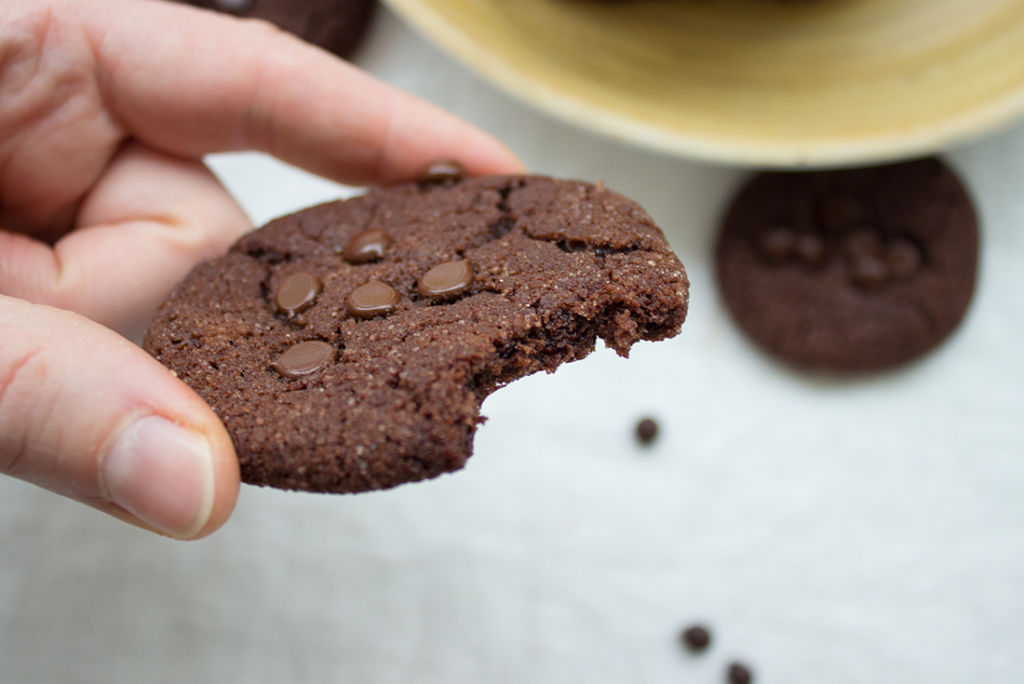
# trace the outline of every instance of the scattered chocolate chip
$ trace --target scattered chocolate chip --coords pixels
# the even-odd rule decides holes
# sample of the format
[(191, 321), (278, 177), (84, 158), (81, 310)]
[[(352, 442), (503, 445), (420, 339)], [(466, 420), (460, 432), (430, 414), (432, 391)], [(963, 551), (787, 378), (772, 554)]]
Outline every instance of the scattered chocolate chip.
[(334, 359), (335, 348), (326, 342), (315, 340), (301, 342), (289, 348), (276, 359), (273, 366), (280, 374), (287, 378), (294, 379), (315, 372)]
[(444, 185), (450, 185), (461, 181), (465, 176), (465, 171), (461, 164), (455, 160), (449, 159), (447, 160), (439, 160), (432, 163), (420, 174), (418, 181), (421, 186)]
[(383, 230), (371, 229), (361, 232), (350, 239), (344, 250), (344, 256), (347, 261), (353, 264), (361, 264), (376, 261), (384, 257), (387, 249), (391, 243), (391, 237)]
[(865, 254), (854, 258), (850, 267), (850, 279), (856, 285), (863, 288), (872, 288), (880, 286), (888, 280), (890, 273), (885, 261), (877, 256)]
[(758, 233), (757, 242), (758, 251), (766, 262), (770, 264), (782, 263), (792, 255), (796, 244), (796, 232), (787, 227), (776, 226)]
[(311, 306), (321, 291), (323, 286), (320, 280), (312, 274), (302, 272), (288, 275), (278, 286), (275, 296), (275, 303), (279, 311), (289, 316), (293, 316)]
[(353, 290), (346, 299), (346, 309), (354, 316), (361, 318), (370, 318), (391, 313), (401, 301), (400, 295), (390, 286), (378, 280), (371, 281)]
[(690, 626), (683, 631), (680, 636), (682, 643), (690, 650), (694, 652), (699, 652), (705, 650), (710, 644), (711, 639), (710, 634), (706, 627), (698, 624)]
[(637, 440), (642, 444), (647, 445), (653, 442), (657, 437), (659, 430), (658, 422), (651, 418), (643, 418), (636, 424), (635, 433)]
[(467, 260), (458, 260), (443, 263), (430, 269), (420, 279), (418, 287), (420, 294), (434, 298), (445, 299), (457, 296), (467, 291), (474, 279), (472, 264)]
[(919, 247), (912, 241), (905, 238), (896, 238), (888, 243), (885, 257), (886, 263), (893, 277), (900, 280), (908, 279), (920, 271), (923, 263), (923, 256)]
[(826, 250), (824, 241), (821, 236), (810, 233), (802, 233), (796, 239), (793, 250), (796, 255), (803, 264), (810, 266), (818, 266), (825, 262)]
[(743, 664), (738, 662), (729, 663), (727, 670), (727, 677), (729, 684), (750, 684), (753, 680), (753, 676), (751, 670)]

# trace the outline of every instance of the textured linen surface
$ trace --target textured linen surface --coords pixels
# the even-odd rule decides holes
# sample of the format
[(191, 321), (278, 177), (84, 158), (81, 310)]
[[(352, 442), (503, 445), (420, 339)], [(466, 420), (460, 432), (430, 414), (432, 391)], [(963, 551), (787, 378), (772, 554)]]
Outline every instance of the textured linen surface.
[[(1024, 335), (1024, 125), (959, 147), (946, 155), (976, 198), (983, 228), (980, 277), (973, 305), (959, 330), (934, 355), (896, 372), (845, 381), (809, 377), (783, 369), (750, 346), (729, 319), (716, 293), (710, 267), (714, 222), (745, 171), (652, 155), (582, 133), (526, 108), (490, 87), (383, 12), (358, 62), (380, 76), (455, 111), (505, 139), (535, 172), (600, 182), (641, 202), (664, 229), (692, 280), (691, 313), (678, 339), (638, 345), (628, 361), (605, 349), (552, 375), (531, 376), (488, 399), (472, 459), (464, 471), (432, 481), (358, 496), (323, 496), (244, 488), (233, 520), (206, 541), (182, 543), (151, 536), (18, 481), (0, 478), (0, 681), (13, 683), (344, 682), (387, 684), (474, 682), (716, 683), (733, 657), (749, 662), (759, 683), (1016, 682), (1024, 658), (1024, 372), (1020, 345)], [(257, 222), (349, 191), (253, 154), (219, 156), (210, 162)], [(677, 646), (678, 629), (698, 619), (713, 628), (713, 646), (697, 658)], [(663, 432), (650, 449), (636, 446), (632, 427), (644, 415), (657, 417)]]

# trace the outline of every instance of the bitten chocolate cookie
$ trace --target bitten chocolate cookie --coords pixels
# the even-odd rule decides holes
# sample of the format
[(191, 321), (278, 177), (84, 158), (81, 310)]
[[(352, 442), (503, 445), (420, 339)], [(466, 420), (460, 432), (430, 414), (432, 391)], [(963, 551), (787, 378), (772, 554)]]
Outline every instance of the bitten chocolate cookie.
[(929, 158), (899, 164), (828, 172), (763, 173), (753, 177), (740, 191), (726, 212), (717, 244), (718, 279), (726, 305), (744, 331), (767, 350), (800, 367), (838, 371), (875, 370), (906, 362), (933, 348), (954, 329), (966, 311), (973, 292), (978, 255), (977, 221), (970, 199), (955, 175), (939, 159)]
[(600, 186), (533, 176), (467, 179), (437, 169), (421, 183), (369, 191), (365, 196), (315, 207), (277, 220), (239, 240), (225, 256), (197, 266), (156, 313), (144, 346), (210, 403), (232, 434), (246, 483), (327, 492), (358, 492), (429, 478), (462, 467), (469, 456), (483, 398), (510, 381), (588, 355), (599, 337), (624, 357), (635, 341), (676, 335), (687, 311), (688, 283), (683, 267), (650, 217), (635, 203)]
[(263, 19), (320, 47), (346, 58), (352, 55), (366, 33), (376, 4), (374, 0), (179, 0), (177, 1), (208, 9), (213, 9), (238, 16)]

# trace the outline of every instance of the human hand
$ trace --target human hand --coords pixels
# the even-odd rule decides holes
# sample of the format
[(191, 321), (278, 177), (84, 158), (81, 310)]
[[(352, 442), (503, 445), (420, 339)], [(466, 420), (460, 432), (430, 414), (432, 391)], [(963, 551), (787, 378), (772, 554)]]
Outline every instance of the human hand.
[(354, 184), (408, 180), (433, 159), (457, 157), (472, 175), (521, 171), (514, 156), (489, 136), (422, 101), (389, 88), (351, 66), (268, 25), (154, 0), (0, 0), (0, 297), (0, 470), (147, 528), (180, 538), (204, 537), (224, 523), (234, 507), (239, 485), (238, 465), (228, 435), (211, 409), (192, 391), (142, 351), (112, 330), (137, 332), (157, 304), (195, 262), (221, 252), (250, 226), (247, 217), (199, 159), (210, 152), (255, 149), (338, 181)]

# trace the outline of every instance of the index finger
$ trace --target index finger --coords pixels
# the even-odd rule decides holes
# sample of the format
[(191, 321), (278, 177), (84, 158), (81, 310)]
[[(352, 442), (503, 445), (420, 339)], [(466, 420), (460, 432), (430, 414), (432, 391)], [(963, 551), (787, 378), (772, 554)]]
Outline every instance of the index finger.
[(413, 179), (429, 162), (442, 158), (457, 158), (471, 174), (520, 172), (523, 166), (509, 150), (489, 135), (421, 99), (392, 88), (347, 63), (267, 24), (166, 3), (135, 0), (109, 0), (98, 7), (94, 0), (80, 5), (81, 20), (94, 47), (100, 84), (107, 107), (127, 132), (143, 143), (177, 155), (199, 156), (213, 152), (252, 149), (264, 151), (292, 164), (345, 183), (390, 182)]

